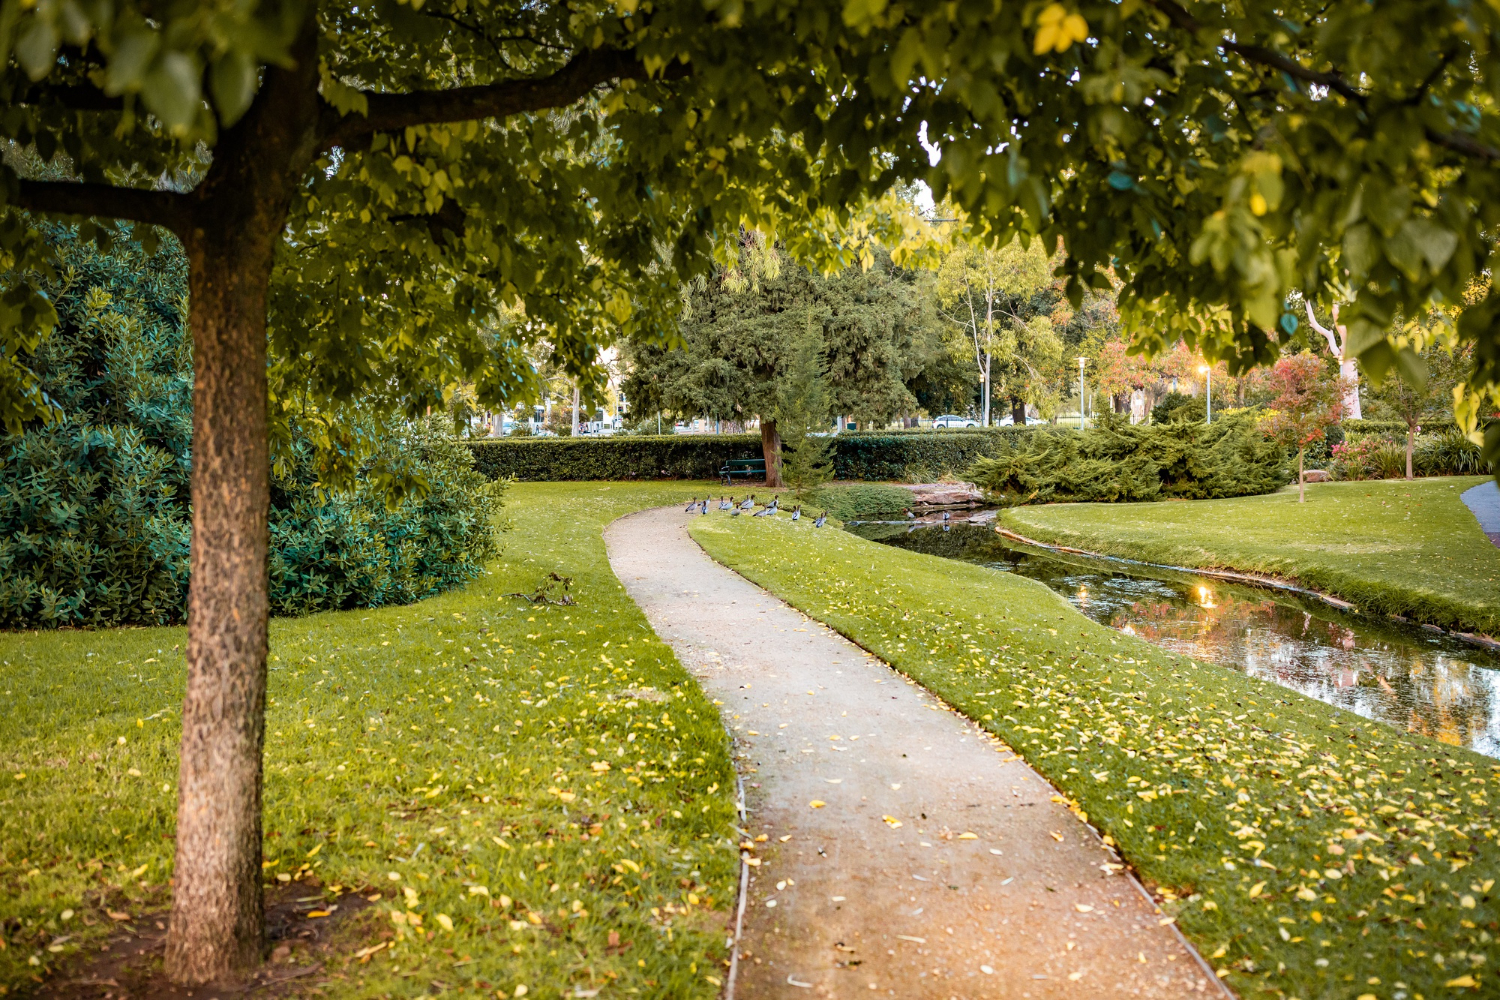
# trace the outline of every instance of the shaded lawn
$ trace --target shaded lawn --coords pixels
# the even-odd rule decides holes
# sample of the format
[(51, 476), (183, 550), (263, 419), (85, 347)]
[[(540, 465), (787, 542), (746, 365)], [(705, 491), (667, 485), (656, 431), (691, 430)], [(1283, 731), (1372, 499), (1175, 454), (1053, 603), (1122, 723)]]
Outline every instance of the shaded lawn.
[(1001, 525), (1036, 540), (1154, 562), (1198, 568), (1227, 568), (1278, 575), (1350, 600), (1365, 612), (1399, 615), (1452, 629), (1500, 635), (1500, 550), (1487, 539), (1459, 495), (1487, 477), (1445, 477), (1412, 481), (1375, 481), (1308, 485), (1306, 503), (1298, 504), (1295, 489), (1262, 496), (1218, 500), (1124, 504), (1073, 504), (1015, 508), (1001, 513)]
[[(529, 986), (530, 995), (555, 997), (574, 988), (666, 998), (717, 996), (725, 957), (725, 923), (737, 891), (732, 768), (719, 715), (626, 595), (608, 566), (600, 530), (623, 513), (704, 492), (704, 484), (588, 484), (516, 485), (504, 513), (514, 524), (490, 573), (458, 592), (407, 606), (272, 621), (265, 773), (265, 875), (332, 904), (351, 890), (380, 900), (336, 931), (348, 948), (320, 987), (333, 996), (426, 996), (436, 980), (463, 996)], [(0, 634), (0, 991), (22, 992), (82, 960), (111, 928), (134, 926), (165, 905), (172, 857), (184, 629), (157, 628)], [(573, 607), (533, 605), (505, 594), (535, 591), (553, 571), (572, 578)], [(389, 944), (364, 963), (353, 960), (357, 949)]]
[(1495, 799), (1500, 764), (1469, 751), (1405, 734), (1230, 670), (1189, 660), (1093, 623), (1040, 583), (787, 520), (710, 517), (693, 521), (691, 532), (712, 556), (875, 653), (1008, 742), (1061, 790), (1077, 813), (1114, 842), (1201, 952), (1240, 995), (1311, 998), (1442, 997), (1497, 991), (1500, 856)]

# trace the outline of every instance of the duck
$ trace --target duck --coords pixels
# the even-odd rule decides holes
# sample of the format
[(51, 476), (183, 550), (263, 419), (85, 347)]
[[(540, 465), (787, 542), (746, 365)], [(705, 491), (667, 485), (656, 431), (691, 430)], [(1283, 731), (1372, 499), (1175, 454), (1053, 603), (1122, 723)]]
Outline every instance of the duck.
[(945, 524), (950, 521), (951, 517), (951, 512), (945, 511), (943, 514), (942, 519)]
[(791, 515), (791, 520), (796, 521), (800, 520), (801, 514), (801, 506), (797, 505), (794, 509)]
[(745, 511), (753, 510), (755, 505), (754, 495), (750, 494), (739, 506), (739, 509)]
[(728, 510), (731, 508), (732, 504), (731, 500), (727, 497), (722, 497), (717, 509), (724, 510)]
[(731, 508), (730, 515), (733, 516), (740, 516), (742, 512), (738, 507)]
[(684, 512), (691, 513), (697, 505), (697, 498), (692, 498), (684, 509)]
[(754, 513), (752, 516), (758, 517), (773, 516), (777, 513), (777, 509), (775, 505), (771, 504)]
[(772, 500), (768, 506), (774, 510), (779, 508), (779, 495), (774, 495)]
[(700, 515), (706, 516), (709, 511), (709, 501), (706, 497), (701, 504)]
[(826, 511), (818, 516), (814, 523), (814, 527), (820, 528), (825, 525), (827, 517)]

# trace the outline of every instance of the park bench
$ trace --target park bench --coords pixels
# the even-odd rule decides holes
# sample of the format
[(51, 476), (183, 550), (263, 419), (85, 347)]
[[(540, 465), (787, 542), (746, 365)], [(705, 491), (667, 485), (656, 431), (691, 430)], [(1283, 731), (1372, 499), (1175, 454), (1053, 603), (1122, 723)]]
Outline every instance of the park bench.
[(729, 459), (724, 466), (719, 470), (719, 474), (726, 486), (732, 485), (732, 479), (736, 476), (757, 476), (764, 478), (766, 471), (766, 464), (763, 458), (757, 459)]

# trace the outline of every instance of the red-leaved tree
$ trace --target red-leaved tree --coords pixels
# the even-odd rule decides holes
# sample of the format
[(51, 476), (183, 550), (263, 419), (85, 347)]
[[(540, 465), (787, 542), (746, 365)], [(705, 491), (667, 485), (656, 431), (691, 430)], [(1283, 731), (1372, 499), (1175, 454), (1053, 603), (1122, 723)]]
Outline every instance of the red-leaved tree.
[(1323, 439), (1327, 428), (1342, 419), (1347, 386), (1344, 379), (1333, 373), (1321, 359), (1309, 353), (1282, 357), (1264, 376), (1264, 385), (1274, 393), (1274, 397), (1261, 421), (1261, 429), (1268, 437), (1287, 447), (1298, 447), (1299, 503), (1305, 502), (1304, 457), (1306, 445)]

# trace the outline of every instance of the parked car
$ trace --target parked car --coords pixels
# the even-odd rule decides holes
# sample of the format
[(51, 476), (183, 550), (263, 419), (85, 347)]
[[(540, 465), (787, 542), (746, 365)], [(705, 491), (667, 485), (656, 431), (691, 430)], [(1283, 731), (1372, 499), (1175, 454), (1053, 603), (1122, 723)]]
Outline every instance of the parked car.
[[(1027, 416), (1024, 423), (1028, 426), (1033, 426), (1048, 423), (1041, 418), (1032, 416)], [(1013, 415), (1008, 414), (999, 419), (998, 426), (1014, 426)]]
[(932, 425), (935, 428), (951, 428), (978, 427), (977, 423), (974, 419), (951, 414), (935, 417)]

